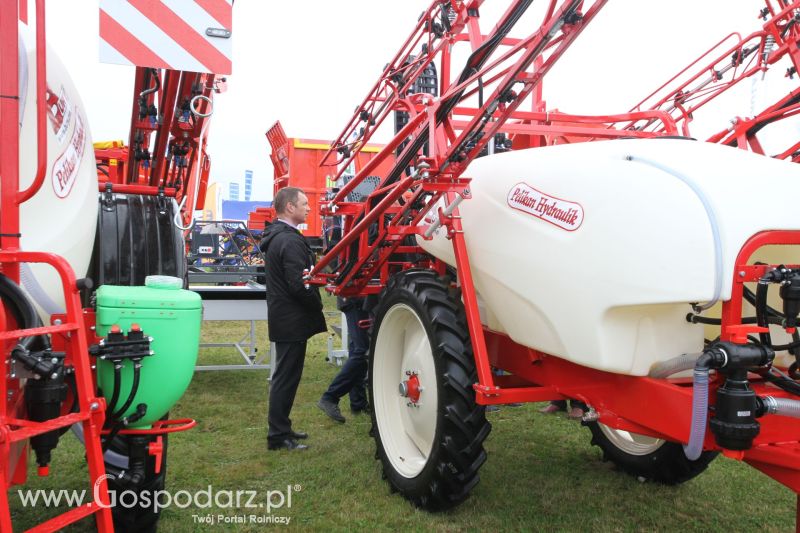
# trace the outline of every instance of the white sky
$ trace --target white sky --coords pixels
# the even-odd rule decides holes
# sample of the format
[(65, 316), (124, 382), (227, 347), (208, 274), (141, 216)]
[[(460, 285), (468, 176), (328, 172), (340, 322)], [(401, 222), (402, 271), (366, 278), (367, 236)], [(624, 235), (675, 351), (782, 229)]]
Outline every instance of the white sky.
[[(265, 132), (279, 118), (289, 137), (334, 139), (413, 28), (418, 15), (428, 6), (431, 0), (307, 0), (303, 1), (235, 0), (233, 30), (234, 74), (228, 77), (229, 91), (217, 96), (210, 137), (213, 181), (243, 181), (245, 168), (254, 170), (253, 199), (270, 199), (272, 194), (272, 172)], [(763, 0), (610, 0), (545, 81), (545, 94), (549, 107), (572, 113), (622, 113), (732, 30), (749, 33), (761, 27), (756, 15), (764, 5)], [(71, 71), (87, 110), (94, 140), (127, 139), (132, 101), (133, 67), (98, 64), (98, 2), (89, 0), (50, 0), (48, 6), (47, 28), (50, 42)], [(731, 116), (750, 114), (750, 83), (745, 91), (722, 116), (717, 116), (707, 131), (718, 131)], [(485, 33), (495, 21), (493, 14), (509, 5), (505, 0), (486, 0), (482, 12)], [(540, 9), (548, 2), (539, 0), (533, 4)]]

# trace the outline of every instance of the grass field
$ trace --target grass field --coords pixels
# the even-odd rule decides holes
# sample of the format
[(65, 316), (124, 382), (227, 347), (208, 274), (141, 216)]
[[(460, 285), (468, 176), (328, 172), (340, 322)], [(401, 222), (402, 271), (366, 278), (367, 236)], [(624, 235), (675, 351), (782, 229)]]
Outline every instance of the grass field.
[[(434, 515), (413, 508), (382, 481), (367, 416), (350, 416), (346, 398), (341, 405), (348, 422), (340, 426), (326, 418), (314, 405), (338, 369), (325, 362), (325, 335), (316, 336), (311, 342), (303, 378), (292, 415), (295, 427), (310, 432), (310, 450), (301, 453), (266, 451), (267, 371), (225, 371), (197, 373), (186, 395), (171, 413), (173, 417), (192, 417), (198, 420), (197, 428), (170, 438), (167, 488), (171, 491), (234, 491), (256, 491), (255, 503), (267, 503), (268, 491), (292, 491), (291, 506), (273, 510), (273, 515), (289, 517), (290, 525), (218, 523), (217, 515), (233, 517), (265, 516), (265, 509), (172, 507), (163, 510), (160, 532), (226, 531), (261, 531), (271, 527), (297, 531), (683, 531), (790, 531), (794, 529), (795, 497), (792, 492), (746, 465), (720, 457), (699, 477), (676, 488), (644, 483), (615, 471), (610, 464), (601, 462), (599, 449), (591, 446), (589, 430), (563, 417), (537, 413), (538, 404), (505, 408), (487, 415), (494, 429), (485, 443), (489, 458), (481, 470), (481, 481), (467, 502), (451, 512)], [(25, 489), (85, 489), (88, 485), (81, 449), (73, 437), (66, 435), (55, 452), (50, 478), (35, 478), (35, 468)], [(9, 492), (16, 532), (28, 529), (53, 514), (53, 509), (23, 509), (16, 487)], [(237, 338), (246, 331), (247, 323), (205, 322), (202, 335), (205, 342)], [(200, 363), (239, 363), (232, 349), (202, 349)], [(93, 522), (83, 522), (65, 531), (94, 531)], [(259, 325), (259, 347), (268, 348), (265, 326)], [(210, 513), (215, 519), (211, 526), (198, 521)], [(280, 498), (273, 492), (272, 501), (279, 504)]]

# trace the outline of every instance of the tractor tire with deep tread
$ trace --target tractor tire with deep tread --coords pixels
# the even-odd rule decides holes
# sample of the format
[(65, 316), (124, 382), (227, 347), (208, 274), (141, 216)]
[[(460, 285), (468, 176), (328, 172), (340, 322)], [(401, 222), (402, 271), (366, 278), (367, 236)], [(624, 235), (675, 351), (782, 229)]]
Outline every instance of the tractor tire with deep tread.
[(711, 461), (717, 456), (717, 452), (703, 452), (697, 460), (691, 461), (686, 457), (681, 444), (642, 436), (614, 429), (597, 422), (583, 422), (589, 428), (592, 434), (591, 444), (599, 447), (602, 451), (603, 461), (611, 461), (620, 470), (641, 480), (646, 480), (669, 485), (676, 485), (688, 481), (705, 471)]
[[(478, 470), (487, 458), (482, 444), (492, 428), (485, 418), (485, 407), (476, 404), (473, 384), (478, 380), (462, 301), (435, 272), (428, 270), (408, 270), (392, 277), (383, 292), (375, 313), (369, 365), (370, 397), (372, 404), (372, 434), (376, 443), (376, 456), (381, 462), (384, 475), (393, 491), (399, 492), (418, 507), (431, 511), (439, 511), (454, 507), (464, 501), (479, 480)], [(421, 388), (417, 404), (402, 396), (397, 387), (412, 374), (418, 376)]]

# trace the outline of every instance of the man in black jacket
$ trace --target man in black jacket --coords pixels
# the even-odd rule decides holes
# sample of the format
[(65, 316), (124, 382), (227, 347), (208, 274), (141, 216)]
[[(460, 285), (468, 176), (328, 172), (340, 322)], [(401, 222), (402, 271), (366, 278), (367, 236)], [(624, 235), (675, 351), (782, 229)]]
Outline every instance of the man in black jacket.
[(268, 450), (280, 449), (299, 450), (308, 448), (296, 440), (307, 438), (307, 433), (293, 431), (289, 417), (303, 370), (307, 339), (326, 330), (319, 291), (316, 287), (306, 288), (303, 277), (305, 272), (313, 267), (315, 255), (298, 229), (299, 225), (305, 223), (310, 209), (306, 195), (299, 188), (287, 187), (278, 191), (272, 203), (278, 219), (266, 229), (259, 248), (265, 253), (269, 336), (276, 348), (276, 365), (270, 387), (268, 418)]

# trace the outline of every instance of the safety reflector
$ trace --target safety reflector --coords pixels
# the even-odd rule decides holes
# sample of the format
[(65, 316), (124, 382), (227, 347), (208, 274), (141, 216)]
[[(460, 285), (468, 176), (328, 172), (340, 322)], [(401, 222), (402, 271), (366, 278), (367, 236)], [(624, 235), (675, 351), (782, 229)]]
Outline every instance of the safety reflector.
[(106, 63), (121, 64), (219, 74), (230, 74), (232, 70), (232, 0), (100, 0), (100, 61)]

